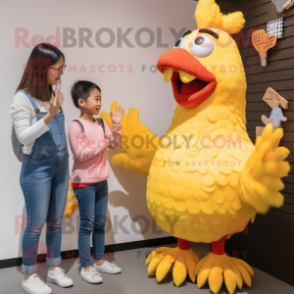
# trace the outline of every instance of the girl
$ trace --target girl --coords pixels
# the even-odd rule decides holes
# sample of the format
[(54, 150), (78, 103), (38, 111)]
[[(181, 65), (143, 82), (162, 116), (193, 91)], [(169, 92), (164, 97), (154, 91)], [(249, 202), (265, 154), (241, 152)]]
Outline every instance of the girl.
[(24, 275), (22, 286), (25, 291), (31, 294), (43, 294), (52, 293), (52, 289), (40, 279), (36, 273), (37, 265), (37, 254), (40, 234), (46, 221), (46, 238), (47, 256), (46, 263), (49, 267), (47, 280), (57, 284), (61, 287), (67, 287), (73, 285), (73, 281), (64, 272), (59, 266), (61, 262), (61, 225), (68, 192), (69, 170), (68, 150), (62, 106), (64, 99), (62, 93), (58, 91), (53, 92), (53, 86), (57, 84), (66, 67), (64, 54), (52, 44), (42, 43), (34, 47), (28, 60), (21, 80), (13, 99), (10, 111), (17, 137), (22, 145), (23, 159), (20, 177), (20, 183), (25, 202), (27, 217), (27, 222), (22, 241), (22, 250), (23, 256), (22, 271)]

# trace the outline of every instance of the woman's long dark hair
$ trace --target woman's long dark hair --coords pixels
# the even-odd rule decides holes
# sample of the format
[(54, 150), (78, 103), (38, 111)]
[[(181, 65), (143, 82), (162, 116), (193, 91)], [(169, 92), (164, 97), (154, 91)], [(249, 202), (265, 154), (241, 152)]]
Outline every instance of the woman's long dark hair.
[(47, 72), (49, 67), (53, 65), (59, 61), (62, 56), (65, 62), (65, 56), (56, 46), (46, 43), (40, 43), (35, 46), (32, 51), (25, 67), (24, 73), (18, 86), (16, 91), (22, 89), (27, 91), (31, 96), (36, 98), (42, 101), (50, 101), (53, 90), (52, 85), (47, 86)]

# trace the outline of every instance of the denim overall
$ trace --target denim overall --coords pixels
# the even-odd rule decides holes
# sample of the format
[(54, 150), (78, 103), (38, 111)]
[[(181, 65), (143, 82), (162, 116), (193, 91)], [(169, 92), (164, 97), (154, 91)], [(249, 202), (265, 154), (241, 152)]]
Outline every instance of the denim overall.
[[(25, 230), (23, 234), (22, 243), (23, 260), (22, 269), (22, 273), (35, 273), (37, 270), (37, 258), (38, 248), (40, 253), (47, 253), (46, 265), (59, 265), (61, 262), (61, 226), (68, 192), (69, 174), (69, 157), (65, 127), (64, 117), (61, 105), (60, 110), (49, 123), (50, 130), (46, 132), (38, 138), (35, 141), (30, 154), (24, 154), (20, 177), (20, 183), (24, 196), (27, 215), (27, 222)], [(48, 112), (41, 112), (33, 99), (27, 92), (20, 90), (27, 96), (32, 104), (36, 114), (36, 121), (42, 119)], [(39, 241), (39, 238), (46, 221), (46, 245)]]

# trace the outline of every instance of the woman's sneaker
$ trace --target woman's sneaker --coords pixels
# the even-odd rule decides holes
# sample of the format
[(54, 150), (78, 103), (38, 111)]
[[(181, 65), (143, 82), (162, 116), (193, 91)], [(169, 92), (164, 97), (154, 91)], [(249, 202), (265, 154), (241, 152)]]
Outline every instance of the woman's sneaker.
[(65, 270), (59, 267), (56, 267), (52, 270), (48, 270), (47, 281), (54, 283), (61, 287), (68, 287), (73, 285), (73, 280), (65, 274)]
[(102, 283), (103, 281), (102, 277), (99, 274), (93, 267), (90, 267), (88, 271), (84, 270), (84, 268), (83, 266), (80, 274), (82, 278), (86, 281), (90, 283)]
[(94, 267), (99, 273), (103, 273), (116, 274), (121, 272), (121, 268), (116, 265), (117, 264), (111, 263), (105, 260), (103, 264), (101, 265), (97, 265), (94, 261)]
[(32, 274), (27, 280), (23, 280), (22, 283), (22, 287), (27, 293), (32, 294), (50, 294), (52, 293), (52, 289), (45, 283), (39, 278), (38, 274)]

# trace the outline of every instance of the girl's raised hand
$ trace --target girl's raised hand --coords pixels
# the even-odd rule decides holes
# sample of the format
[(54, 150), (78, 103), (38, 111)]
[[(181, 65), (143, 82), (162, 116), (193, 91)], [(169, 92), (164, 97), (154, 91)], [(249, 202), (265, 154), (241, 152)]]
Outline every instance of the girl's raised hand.
[(120, 106), (119, 106), (117, 111), (117, 106), (115, 106), (115, 112), (110, 112), (110, 116), (111, 116), (112, 123), (116, 124), (120, 124), (121, 122), (122, 116), (124, 112), (124, 109)]
[(53, 104), (50, 100), (48, 112), (54, 117), (57, 113), (59, 109), (60, 104), (59, 103), (58, 96), (58, 92), (56, 89), (55, 94), (55, 99)]

